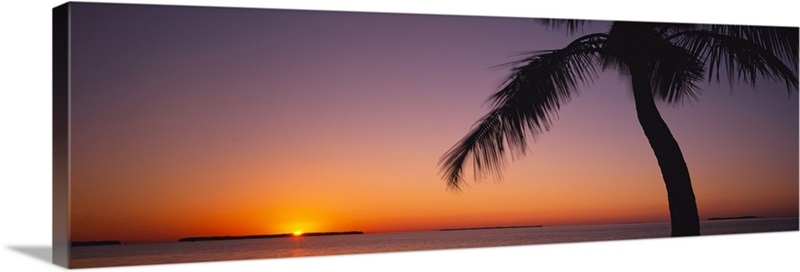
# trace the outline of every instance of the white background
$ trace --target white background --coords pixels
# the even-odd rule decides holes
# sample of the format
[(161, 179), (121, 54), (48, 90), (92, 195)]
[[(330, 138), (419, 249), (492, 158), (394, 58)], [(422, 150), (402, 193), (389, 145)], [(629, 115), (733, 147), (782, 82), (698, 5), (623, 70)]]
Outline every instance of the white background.
[[(672, 271), (676, 270), (743, 271), (799, 271), (800, 232), (781, 233), (573, 244), (378, 254), (143, 266), (94, 269), (90, 271), (405, 271), (531, 271), (542, 270), (569, 271)], [(56, 271), (62, 268), (50, 264), (51, 222), (51, 9), (64, 2), (45, 1), (4, 0), (1, 8), (0, 39), (0, 133), (0, 196), (2, 212), (0, 216), (0, 265), (4, 271)], [(224, 1), (224, 6), (449, 14), (596, 19), (608, 19), (782, 25), (799, 26), (797, 9), (780, 0), (743, 1), (742, 4), (717, 6), (718, 1), (679, 0), (637, 1), (633, 4), (616, 1), (553, 1), (445, 1), (441, 0), (371, 1), (264, 1)], [(217, 1), (184, 0), (162, 1), (130, 1), (123, 2), (133, 3), (221, 6)]]

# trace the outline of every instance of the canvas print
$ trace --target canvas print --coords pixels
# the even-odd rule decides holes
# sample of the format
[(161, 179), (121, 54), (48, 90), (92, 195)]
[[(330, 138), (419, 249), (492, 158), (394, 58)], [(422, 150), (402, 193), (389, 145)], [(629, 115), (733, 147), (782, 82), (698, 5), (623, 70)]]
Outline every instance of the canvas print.
[(54, 262), (73, 268), (486, 247), (769, 232), (798, 230), (798, 27), (552, 19), (87, 3), (68, 3), (53, 9)]

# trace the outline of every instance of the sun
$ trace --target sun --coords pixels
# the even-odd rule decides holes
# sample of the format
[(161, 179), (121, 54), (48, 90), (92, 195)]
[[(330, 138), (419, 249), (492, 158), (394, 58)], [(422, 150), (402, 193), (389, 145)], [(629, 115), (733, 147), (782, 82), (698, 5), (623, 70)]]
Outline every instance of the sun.
[(304, 233), (302, 231), (298, 230), (297, 230), (293, 232), (293, 236), (300, 236)]

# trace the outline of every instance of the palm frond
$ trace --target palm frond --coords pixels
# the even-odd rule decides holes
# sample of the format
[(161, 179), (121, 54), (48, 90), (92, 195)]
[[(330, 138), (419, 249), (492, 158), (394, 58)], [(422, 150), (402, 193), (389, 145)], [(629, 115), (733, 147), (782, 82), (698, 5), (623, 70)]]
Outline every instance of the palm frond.
[[(771, 34), (783, 33), (786, 31), (740, 32), (750, 34), (732, 35), (712, 30), (692, 30), (679, 33), (671, 37), (675, 44), (683, 47), (693, 54), (708, 67), (709, 80), (720, 81), (720, 73), (724, 72), (727, 76), (730, 84), (735, 80), (748, 83), (755, 86), (757, 79), (761, 77), (775, 81), (783, 81), (790, 93), (797, 91), (798, 81), (797, 70), (797, 49), (798, 43), (796, 31), (792, 39), (791, 35), (780, 37)], [(794, 38), (794, 49), (789, 49), (787, 44)], [(759, 39), (758, 37), (765, 37), (765, 41)], [(749, 38), (739, 37), (751, 35)], [(788, 67), (787, 62), (794, 67)]]
[(630, 76), (631, 63), (639, 63), (635, 69), (639, 69), (649, 77), (654, 98), (671, 103), (678, 103), (683, 101), (687, 98), (696, 98), (700, 89), (694, 84), (703, 78), (705, 70), (702, 62), (697, 59), (697, 54), (690, 50), (673, 44), (665, 38), (680, 32), (694, 29), (695, 26), (686, 24), (626, 22), (614, 22), (609, 32), (609, 38), (601, 58), (603, 70), (613, 69), (618, 71), (621, 76)]
[(657, 28), (658, 32), (658, 36), (665, 38), (676, 34), (682, 32), (697, 29), (700, 25), (696, 24), (678, 23), (659, 23)]
[(695, 83), (703, 79), (705, 70), (704, 64), (700, 61), (689, 50), (665, 42), (652, 52), (656, 60), (652, 65), (650, 70), (651, 76), (651, 85), (653, 89), (654, 98), (671, 103), (679, 103), (688, 98), (697, 99), (697, 94), (700, 90)]
[(512, 73), (498, 92), (491, 96), (489, 100), (494, 108), (476, 123), (468, 134), (444, 154), (440, 161), (440, 169), (449, 189), (459, 190), (463, 181), (462, 173), (466, 164), (471, 160), (476, 179), (483, 177), (488, 173), (500, 174), (506, 152), (510, 149), (514, 151), (513, 155), (523, 155), (527, 149), (527, 137), (529, 133), (534, 137), (550, 129), (551, 123), (561, 105), (567, 102), (577, 90), (578, 84), (591, 82), (597, 75), (597, 54), (602, 46), (603, 36), (591, 35), (579, 39), (562, 49), (534, 55), (515, 63), (522, 65), (513, 68)]
[(536, 20), (543, 24), (548, 28), (559, 28), (566, 27), (567, 31), (570, 35), (583, 30), (584, 25), (588, 23), (588, 20), (566, 19), (538, 19)]
[(780, 59), (787, 60), (792, 67), (798, 67), (798, 34), (800, 30), (796, 27), (780, 27), (758, 26), (717, 25), (710, 25), (711, 32), (719, 33), (749, 41), (766, 50)]

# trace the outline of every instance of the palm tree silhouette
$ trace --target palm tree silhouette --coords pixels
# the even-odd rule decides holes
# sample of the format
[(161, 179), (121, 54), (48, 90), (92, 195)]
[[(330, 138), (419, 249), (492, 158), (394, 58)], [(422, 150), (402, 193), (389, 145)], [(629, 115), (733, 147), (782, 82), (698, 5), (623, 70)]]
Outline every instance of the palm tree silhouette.
[[(475, 124), (469, 133), (443, 155), (439, 164), (449, 189), (460, 190), (463, 183), (462, 173), (466, 163), (471, 162), (477, 178), (490, 173), (499, 174), (507, 151), (517, 156), (526, 154), (528, 136), (535, 136), (549, 130), (556, 111), (576, 93), (579, 84), (592, 82), (602, 70), (615, 69), (630, 79), (638, 120), (656, 157), (666, 186), (671, 220), (672, 236), (700, 235), (697, 207), (688, 169), (680, 148), (656, 107), (656, 100), (672, 103), (678, 103), (688, 98), (695, 98), (700, 90), (695, 84), (704, 79), (720, 81), (720, 74), (727, 75), (730, 83), (747, 83), (755, 87), (757, 80), (769, 80), (785, 83), (790, 95), (798, 90), (798, 28), (778, 27), (622, 22), (613, 22), (607, 33), (596, 33), (579, 37), (562, 49), (533, 52), (523, 59), (505, 65), (512, 67), (512, 72), (499, 90), (489, 98), (493, 109)], [(571, 32), (581, 30), (584, 22), (579, 20), (541, 20), (550, 27), (566, 27)]]

